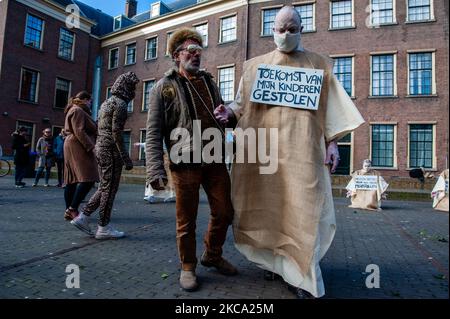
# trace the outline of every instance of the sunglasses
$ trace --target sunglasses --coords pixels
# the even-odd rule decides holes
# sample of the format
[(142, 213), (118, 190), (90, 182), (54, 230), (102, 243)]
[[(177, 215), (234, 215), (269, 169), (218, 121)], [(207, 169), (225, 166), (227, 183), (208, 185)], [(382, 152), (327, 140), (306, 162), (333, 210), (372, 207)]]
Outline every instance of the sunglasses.
[(191, 44), (186, 47), (187, 48), (182, 48), (176, 51), (180, 52), (182, 51), (186, 51), (191, 54), (200, 53), (202, 53), (203, 49), (201, 46), (195, 44)]

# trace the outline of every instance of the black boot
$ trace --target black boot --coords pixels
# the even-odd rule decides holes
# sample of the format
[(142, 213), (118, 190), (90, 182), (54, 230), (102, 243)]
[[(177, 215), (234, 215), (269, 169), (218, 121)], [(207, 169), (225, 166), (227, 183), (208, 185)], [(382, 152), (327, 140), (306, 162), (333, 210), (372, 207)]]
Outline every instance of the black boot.
[(295, 294), (296, 298), (299, 299), (316, 299), (315, 297), (305, 290), (302, 289), (288, 284), (288, 290)]

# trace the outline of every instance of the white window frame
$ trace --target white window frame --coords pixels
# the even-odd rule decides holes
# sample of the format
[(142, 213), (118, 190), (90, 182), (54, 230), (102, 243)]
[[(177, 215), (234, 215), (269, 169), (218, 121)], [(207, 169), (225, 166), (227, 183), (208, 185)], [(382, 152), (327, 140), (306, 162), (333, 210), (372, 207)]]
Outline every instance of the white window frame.
[[(25, 66), (21, 66), (21, 68), (19, 92), (18, 100), (22, 102), (28, 103), (37, 104), (39, 103), (39, 99), (40, 79), (40, 74), (41, 72), (33, 68), (32, 68)], [(35, 101), (29, 101), (21, 99), (22, 86), (22, 82), (24, 69), (27, 69), (38, 73), (36, 87)]]
[[(41, 16), (31, 13), (27, 12), (25, 23), (25, 27), (24, 34), (23, 42), (25, 46), (31, 48), (39, 50), (43, 50), (44, 37), (45, 31), (46, 21)], [(26, 39), (26, 33), (28, 25), (28, 16), (30, 16), (30, 15), (40, 19), (41, 21), (42, 19), (42, 29), (41, 33), (40, 44), (39, 48), (37, 48), (33, 46), (27, 45), (25, 41)]]
[[(112, 70), (117, 68), (119, 67), (120, 55), (120, 47), (115, 47), (110, 49), (109, 48), (108, 61), (108, 70)], [(111, 54), (113, 50), (117, 50), (118, 54), (117, 62), (117, 66), (111, 67)]]
[[(330, 0), (329, 5), (329, 30), (342, 30), (356, 28), (355, 19), (355, 9), (354, 0)], [(351, 1), (352, 7), (352, 14), (351, 12), (352, 18), (352, 24), (351, 26), (341, 27), (333, 27), (333, 23), (332, 4), (335, 2), (340, 2), (342, 1)]]
[[(120, 15), (113, 18), (113, 31), (116, 31), (121, 29), (122, 27), (122, 15)], [(116, 20), (120, 20), (120, 25), (117, 29), (116, 26)]]
[(373, 154), (372, 147), (373, 147), (372, 134), (373, 126), (376, 125), (393, 125), (394, 127), (393, 138), (393, 166), (391, 167), (376, 166), (372, 165), (374, 168), (386, 170), (398, 170), (398, 159), (397, 152), (398, 126), (398, 122), (370, 122), (369, 125), (370, 129), (369, 130), (369, 157), (372, 161), (372, 152)]
[(263, 37), (268, 37), (273, 36), (273, 31), (269, 34), (264, 34), (264, 12), (267, 10), (280, 9), (284, 6), (282, 5), (277, 5), (273, 6), (263, 7), (261, 9), (261, 20), (260, 31), (261, 29), (260, 36)]
[[(152, 18), (157, 17), (161, 15), (161, 2), (159, 1), (157, 2), (155, 2), (151, 4), (150, 13), (150, 18)], [(159, 6), (157, 7), (159, 7), (158, 14), (154, 15), (153, 16), (153, 11), (155, 7)]]
[[(209, 44), (209, 22), (207, 21), (202, 21), (204, 22), (200, 22), (193, 25), (193, 28), (197, 30), (197, 26), (198, 27), (205, 25), (206, 25), (206, 32), (207, 30), (206, 39), (206, 43), (204, 42), (203, 44), (203, 48), (207, 48)], [(200, 34), (202, 37), (203, 39), (203, 36), (204, 35)]]
[(392, 2), (393, 10), (393, 18), (392, 22), (376, 24), (376, 25), (372, 23), (373, 18), (372, 17), (372, 9), (373, 3), (372, 5), (373, 0), (370, 0), (370, 15), (368, 20), (369, 22), (369, 26), (373, 28), (384, 26), (399, 24), (397, 23), (396, 12), (396, 0), (391, 0)]
[(156, 78), (150, 78), (142, 80), (143, 85), (142, 86), (142, 101), (141, 110), (142, 112), (146, 112), (149, 110), (144, 109), (145, 103), (145, 83), (150, 81), (154, 81), (154, 83), (153, 88), (156, 84)]
[(434, 0), (430, 0), (430, 19), (426, 20), (410, 20), (409, 7), (409, 1), (411, 0), (405, 0), (406, 10), (406, 19), (405, 23), (421, 23), (426, 22), (435, 21), (434, 8)]
[(407, 148), (407, 170), (411, 170), (415, 168), (411, 168), (410, 163), (410, 131), (411, 125), (432, 125), (432, 130), (433, 130), (432, 134), (433, 138), (433, 148), (432, 157), (433, 155), (432, 164), (432, 168), (424, 168), (425, 171), (437, 171), (437, 161), (436, 150), (437, 152), (436, 143), (436, 128), (437, 122), (435, 121), (408, 121)]
[(112, 90), (112, 86), (107, 86), (105, 90), (106, 90), (105, 95), (105, 100), (109, 98), (110, 97), (108, 93), (109, 93), (110, 90)]
[[(156, 35), (146, 38), (145, 47), (145, 56), (144, 61), (149, 61), (157, 59), (158, 57), (159, 40), (157, 35)], [(155, 39), (156, 39), (156, 53), (155, 57), (148, 58), (148, 44), (150, 40)]]
[[(146, 160), (145, 151), (145, 145), (143, 149), (140, 145), (139, 148), (138, 159), (142, 161), (142, 160)], [(147, 129), (145, 128), (141, 128), (139, 131), (139, 143), (145, 143), (146, 141), (146, 134), (143, 138), (142, 133), (147, 131)], [(142, 149), (144, 154), (143, 159), (142, 156), (141, 157)]]
[[(313, 22), (313, 26), (312, 30), (303, 30), (302, 33), (306, 33), (315, 32), (317, 31), (316, 26), (316, 0), (311, 0), (313, 1), (296, 2), (292, 3), (293, 8), (305, 5), (312, 5), (313, 10), (313, 14), (312, 18)], [(302, 25), (303, 27), (303, 24)]]
[[(234, 69), (233, 76), (233, 82), (232, 93), (232, 97), (233, 97), (231, 101), (234, 99), (236, 87), (236, 65), (234, 64), (229, 64), (225, 65), (222, 65), (217, 67), (217, 85), (219, 89), (219, 94), (220, 92), (220, 83), (221, 85), (220, 78), (220, 71), (224, 69), (232, 68)], [(223, 101), (226, 102), (231, 102), (229, 101)]]
[(128, 153), (131, 159), (132, 153), (132, 130), (130, 129), (124, 129), (123, 132), (126, 133), (130, 133), (130, 138), (129, 142), (130, 141), (128, 149)]
[(170, 38), (173, 34), (175, 31), (174, 30), (166, 32), (166, 43), (165, 56), (170, 56), (169, 49), (169, 44)]
[(351, 93), (350, 98), (355, 99), (356, 97), (355, 89), (356, 91), (355, 84), (355, 54), (353, 53), (349, 53), (351, 54), (342, 54), (330, 55), (329, 57), (333, 59), (340, 58), (351, 58), (352, 75), (351, 84)]
[[(137, 42), (135, 41), (136, 42), (131, 42), (126, 44), (125, 47), (125, 55), (124, 66), (128, 66), (136, 64), (137, 60)], [(132, 46), (133, 45), (135, 46), (134, 55), (134, 61), (131, 63), (127, 63), (128, 55), (128, 47)]]
[[(238, 19), (237, 21), (238, 16), (236, 12), (220, 17), (219, 20), (219, 44), (235, 42), (238, 38)], [(231, 40), (225, 41), (223, 41), (223, 37), (222, 39), (223, 33), (223, 28), (222, 30), (223, 25), (222, 23), (224, 19), (233, 18), (231, 17), (235, 17), (236, 18), (235, 29), (235, 38)]]
[(63, 108), (56, 107), (56, 97), (57, 83), (58, 79), (66, 81), (70, 82), (69, 83), (68, 99), (70, 99), (72, 92), (72, 82), (74, 81), (58, 76), (56, 76), (55, 82), (54, 99), (53, 104), (53, 108), (57, 109), (61, 109)]
[(60, 37), (58, 47), (58, 57), (66, 60), (68, 59), (64, 57), (59, 55), (59, 53), (61, 46), (61, 30), (63, 30), (63, 29), (73, 34), (73, 40), (71, 52), (71, 57), (69, 61), (74, 61), (74, 55), (76, 39), (76, 33), (65, 28), (61, 27), (60, 30)]
[[(436, 49), (428, 49), (423, 50), (422, 49), (418, 50), (407, 50), (407, 97), (423, 97), (434, 96), (437, 94), (436, 81), (436, 72), (435, 55)], [(409, 66), (410, 58), (410, 54), (416, 54), (418, 53), (431, 53), (432, 55), (432, 91), (430, 95), (411, 95), (410, 88), (410, 64)]]
[[(397, 56), (398, 52), (396, 51), (386, 51), (384, 52), (370, 52), (370, 80), (369, 91), (370, 89), (369, 96), (371, 98), (387, 98), (398, 97), (397, 76)], [(373, 75), (372, 69), (373, 61), (373, 56), (377, 56), (378, 55), (393, 55), (393, 81), (394, 79), (393, 95), (384, 96), (380, 95), (372, 95), (373, 81), (372, 75)]]

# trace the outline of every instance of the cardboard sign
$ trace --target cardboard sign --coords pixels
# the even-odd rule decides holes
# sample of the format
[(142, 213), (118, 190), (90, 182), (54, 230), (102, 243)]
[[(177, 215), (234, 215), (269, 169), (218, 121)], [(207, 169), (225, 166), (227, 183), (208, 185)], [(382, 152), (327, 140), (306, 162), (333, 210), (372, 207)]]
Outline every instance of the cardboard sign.
[(359, 175), (355, 177), (355, 189), (358, 190), (376, 190), (378, 185), (378, 180), (377, 176), (371, 175)]
[(258, 66), (256, 77), (252, 89), (250, 101), (258, 103), (290, 107), (311, 110), (318, 110), (320, 95), (324, 78), (324, 71), (319, 69), (294, 68), (294, 67), (262, 64)]

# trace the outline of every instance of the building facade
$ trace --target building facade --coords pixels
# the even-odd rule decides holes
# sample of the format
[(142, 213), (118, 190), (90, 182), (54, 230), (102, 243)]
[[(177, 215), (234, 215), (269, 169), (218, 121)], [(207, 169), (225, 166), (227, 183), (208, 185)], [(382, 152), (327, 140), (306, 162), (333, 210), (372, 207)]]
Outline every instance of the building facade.
[[(347, 174), (361, 167), (363, 159), (370, 158), (374, 166), (388, 176), (407, 176), (409, 169), (420, 167), (437, 172), (446, 168), (448, 161), (448, 31), (449, 3), (444, 0), (303, 0), (296, 1), (244, 0), (221, 0), (199, 1), (193, 0), (153, 1), (148, 11), (138, 14), (136, 0), (124, 0), (125, 14), (112, 18), (77, 1), (23, 0), (2, 0), (0, 4), (0, 89), (1, 131), (0, 144), (8, 146), (10, 133), (18, 125), (32, 123), (35, 133), (48, 126), (62, 126), (64, 115), (61, 106), (68, 96), (84, 89), (94, 92), (96, 109), (109, 95), (109, 90), (117, 76), (124, 72), (133, 71), (142, 80), (137, 89), (136, 97), (129, 107), (129, 119), (127, 123), (126, 142), (134, 162), (143, 164), (144, 152), (132, 146), (136, 142), (144, 142), (149, 96), (152, 87), (174, 63), (167, 54), (167, 40), (172, 32), (182, 26), (194, 27), (204, 36), (205, 46), (202, 62), (203, 68), (214, 75), (225, 101), (232, 101), (237, 89), (244, 61), (275, 49), (272, 37), (273, 20), (280, 7), (287, 4), (295, 6), (301, 15), (304, 28), (302, 36), (303, 47), (334, 59), (334, 72), (366, 120), (365, 124), (339, 142), (342, 159), (338, 174)], [(64, 19), (69, 13), (62, 12), (70, 2), (80, 8), (83, 27), (67, 30), (64, 26)], [(26, 43), (27, 35), (39, 33), (39, 21), (32, 17), (41, 17), (44, 22), (40, 48), (36, 36), (30, 36), (33, 41)], [(48, 8), (59, 11), (63, 16), (48, 15)], [(39, 8), (31, 6), (30, 2), (42, 4)]]

